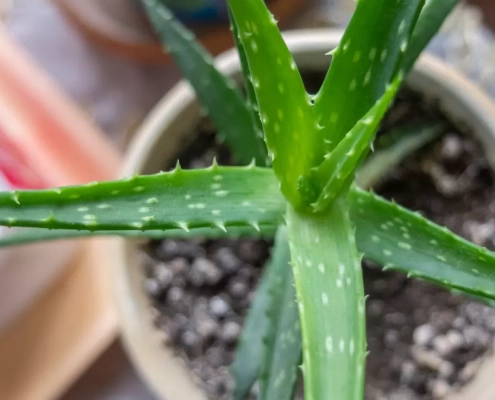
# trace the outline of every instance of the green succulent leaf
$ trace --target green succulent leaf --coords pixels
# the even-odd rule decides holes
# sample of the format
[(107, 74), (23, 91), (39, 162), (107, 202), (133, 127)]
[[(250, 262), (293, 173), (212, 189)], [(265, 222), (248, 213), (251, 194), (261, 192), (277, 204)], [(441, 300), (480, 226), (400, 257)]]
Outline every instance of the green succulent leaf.
[(354, 178), (354, 174), (357, 165), (366, 155), (371, 145), (379, 125), (398, 89), (402, 80), (402, 74), (400, 74), (388, 87), (384, 94), (380, 99), (350, 131), (340, 142), (337, 146), (331, 153), (327, 155), (322, 163), (314, 172), (315, 183), (321, 187), (320, 193), (317, 199), (313, 205), (314, 210), (318, 212), (323, 210), (335, 201), (336, 198), (349, 188), (350, 184), (349, 180)]
[(409, 46), (403, 61), (403, 70), (406, 75), (413, 66), (417, 59), (433, 37), (441, 28), (442, 24), (455, 7), (461, 0), (427, 0), (414, 29)]
[(292, 400), (297, 379), (299, 366), (301, 358), (301, 330), (295, 292), (293, 275), (290, 265), (290, 251), (288, 243), (287, 232), (285, 226), (281, 226), (276, 235), (272, 267), (277, 270), (270, 286), (270, 296), (268, 302), (268, 314), (269, 324), (264, 341), (265, 345), (263, 361), (260, 377), (260, 387), (259, 400)]
[[(284, 267), (287, 267), (288, 259), (284, 264), (284, 260), (288, 257), (284, 252), (287, 242), (280, 244), (280, 236), (285, 233), (277, 233), (277, 239), (274, 249), (274, 254), (272, 259), (265, 267), (253, 300), (248, 312), (240, 339), (238, 342), (234, 360), (231, 368), (231, 372), (235, 382), (234, 395), (234, 400), (242, 400), (247, 397), (250, 389), (259, 376), (264, 352), (264, 346), (263, 341), (270, 327), (270, 322), (268, 316), (268, 310), (270, 303), (270, 292), (276, 283), (278, 283), (285, 273)], [(290, 272), (290, 267), (285, 269)]]
[[(376, 186), (392, 171), (409, 155), (431, 142), (440, 135), (445, 128), (443, 124), (438, 124), (426, 123), (418, 126), (409, 124), (397, 128), (383, 136), (381, 141), (377, 139), (375, 142), (375, 153), (371, 155), (363, 166), (358, 172), (356, 182), (358, 186), (364, 189), (368, 189)], [(386, 147), (382, 147), (385, 143), (381, 144), (382, 149), (378, 150), (378, 144), (387, 140), (394, 141)]]
[(258, 166), (265, 166), (267, 158), (266, 148), (261, 138), (257, 135), (253, 127), (251, 114), (240, 93), (236, 88), (235, 82), (222, 74), (215, 68), (213, 59), (195, 40), (194, 34), (173, 17), (172, 12), (161, 2), (157, 0), (144, 0), (147, 12), (156, 31), (161, 38), (164, 45), (171, 54), (189, 83), (194, 89), (200, 102), (207, 110), (210, 117), (217, 128), (220, 136), (226, 141), (235, 156), (242, 165), (248, 163), (254, 158)]
[[(93, 236), (98, 230), (103, 234), (128, 235), (127, 231), (134, 231), (134, 237), (158, 237), (158, 230), (190, 229), (201, 228), (234, 229), (231, 234), (236, 235), (237, 227), (252, 227), (274, 231), (283, 220), (286, 203), (279, 191), (276, 178), (270, 169), (253, 167), (216, 167), (205, 170), (182, 170), (109, 182), (47, 190), (8, 192), (0, 193), (0, 225), (45, 228), (43, 232), (50, 237), (54, 231), (47, 229), (81, 230), (84, 235)], [(358, 250), (374, 261), (470, 294), (495, 299), (495, 254), (462, 238), (410, 211), (363, 190), (351, 186), (347, 199), (356, 228)], [(410, 240), (414, 247), (410, 249), (406, 240)], [(405, 220), (407, 224), (399, 224), (398, 220)]]
[[(265, 146), (264, 139), (263, 127), (262, 125), (256, 95), (252, 81), (249, 65), (243, 45), (239, 37), (239, 31), (236, 23), (229, 8), (229, 18), (235, 43), (239, 56), (244, 79), (244, 83), (247, 91), (247, 105), (251, 113), (252, 121), (256, 134)], [(267, 165), (269, 165), (270, 161), (267, 156)]]
[(157, 230), (202, 228), (215, 227), (224, 230), (229, 227), (251, 226), (257, 229), (265, 225), (275, 225), (280, 222), (285, 203), (277, 188), (278, 184), (271, 170), (256, 167), (252, 165), (245, 167), (219, 167), (215, 165), (207, 169), (195, 170), (184, 170), (177, 168), (170, 172), (163, 172), (155, 175), (139, 176), (112, 182), (92, 183), (82, 186), (36, 191), (22, 191), (6, 193), (0, 193), (0, 225), (97, 231), (120, 230)]
[(245, 51), (261, 117), (266, 141), (272, 160), (273, 169), (281, 184), (281, 189), (286, 198), (297, 208), (302, 206), (303, 202), (297, 189), (297, 181), (300, 175), (305, 175), (315, 164), (315, 150), (320, 140), (314, 120), (310, 99), (306, 92), (301, 76), (273, 17), (262, 0), (229, 0), (229, 4), (239, 32), (239, 38)]
[(465, 293), (495, 299), (495, 254), (452, 233), (447, 228), (438, 226), (420, 215), (381, 198), (375, 194), (355, 188), (348, 195), (351, 207), (351, 217), (357, 228), (357, 241), (359, 250), (368, 258), (388, 268), (406, 272), (409, 276), (421, 278), (431, 281), (451, 289), (456, 289)]
[(291, 259), (298, 302), (303, 344), (303, 367), (305, 398), (312, 399), (332, 399), (363, 400), (363, 394), (365, 354), (366, 350), (365, 333), (364, 292), (362, 278), (361, 259), (357, 251), (354, 239), (354, 230), (351, 224), (344, 199), (340, 198), (323, 213), (316, 215), (301, 215), (289, 207), (287, 221)]
[(333, 59), (321, 89), (314, 99), (314, 112), (326, 143), (318, 156), (321, 161), (323, 156), (335, 148), (340, 141), (383, 95), (388, 84), (394, 79), (406, 50), (413, 29), (425, 0), (368, 0), (358, 2), (352, 18), (339, 45), (333, 53)]
[(276, 231), (275, 226), (266, 226), (262, 225), (259, 231), (251, 226), (243, 227), (229, 227), (225, 231), (219, 228), (193, 228), (188, 231), (181, 229), (159, 230), (139, 231), (141, 230), (128, 230), (94, 231), (63, 229), (25, 228), (17, 229), (0, 237), (0, 248), (39, 242), (70, 239), (79, 239), (91, 237), (116, 236), (134, 239), (160, 239), (171, 238), (182, 239), (202, 237), (208, 239), (249, 237), (250, 238), (271, 238)]

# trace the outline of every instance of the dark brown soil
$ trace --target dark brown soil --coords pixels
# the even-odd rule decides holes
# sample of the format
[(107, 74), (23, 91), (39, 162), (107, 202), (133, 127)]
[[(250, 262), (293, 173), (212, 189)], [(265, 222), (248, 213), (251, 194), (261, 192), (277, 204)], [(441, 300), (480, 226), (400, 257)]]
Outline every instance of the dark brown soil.
[[(367, 362), (366, 400), (398, 400), (441, 399), (467, 382), (476, 372), (482, 357), (490, 351), (495, 333), (495, 310), (422, 281), (410, 280), (400, 273), (381, 271), (377, 266), (364, 262), (365, 291), (370, 296), (367, 305), (367, 324), (369, 355)], [(258, 240), (225, 240), (207, 241), (199, 240), (170, 240), (152, 242), (145, 251), (146, 291), (150, 296), (157, 327), (165, 332), (166, 341), (195, 373), (211, 400), (231, 399), (232, 381), (228, 373), (239, 334), (263, 265), (269, 256), (271, 242)], [(495, 219), (495, 192), (492, 176), (479, 145), (451, 125), (440, 139), (405, 160), (377, 191), (386, 197), (417, 211), (468, 239), (494, 249)], [(444, 120), (433, 105), (424, 103), (409, 91), (404, 91), (382, 125), (381, 134), (406, 121)], [(182, 154), (181, 165), (196, 168), (210, 165), (214, 155), (223, 165), (231, 163), (226, 146), (215, 144), (213, 131), (206, 121), (200, 128), (199, 138)], [(309, 90), (314, 92), (321, 81), (321, 76), (314, 74), (306, 79)], [(252, 392), (255, 399), (256, 386)]]

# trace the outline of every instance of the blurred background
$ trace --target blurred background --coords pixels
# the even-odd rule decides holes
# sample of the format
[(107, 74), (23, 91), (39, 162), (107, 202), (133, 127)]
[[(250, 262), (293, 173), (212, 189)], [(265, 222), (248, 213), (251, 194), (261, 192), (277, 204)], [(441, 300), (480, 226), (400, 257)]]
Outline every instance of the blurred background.
[[(0, 0), (0, 167), (2, 188), (32, 188), (110, 178), (118, 175), (123, 155), (136, 129), (153, 107), (181, 77), (177, 69), (163, 53), (138, 3), (131, 0)], [(25, 250), (6, 250), (0, 253), (0, 385), (0, 399), (10, 400), (45, 399), (81, 400), (154, 399), (150, 391), (133, 370), (118, 339), (115, 312), (104, 282), (108, 277), (101, 272), (105, 264), (94, 255), (77, 256), (72, 243), (61, 242), (43, 246), (33, 246)], [(473, 0), (462, 4), (430, 46), (429, 50), (482, 86), (490, 95), (495, 96), (495, 42), (492, 30), (495, 26), (495, 2), (491, 0)], [(332, 26), (343, 28), (351, 15), (354, 2), (350, 0), (285, 1), (283, 25), (285, 29)], [(212, 53), (217, 54), (231, 47), (230, 32), (223, 22), (200, 15), (183, 15), (184, 20), (190, 24)], [(37, 277), (26, 267), (34, 261), (43, 266), (44, 274)], [(44, 165), (42, 171), (33, 165)]]

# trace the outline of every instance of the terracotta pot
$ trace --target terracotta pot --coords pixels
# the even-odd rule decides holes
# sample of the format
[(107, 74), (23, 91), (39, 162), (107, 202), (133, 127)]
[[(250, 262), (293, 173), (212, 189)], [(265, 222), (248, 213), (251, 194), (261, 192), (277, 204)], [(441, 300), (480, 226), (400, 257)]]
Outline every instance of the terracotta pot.
[[(115, 288), (119, 310), (124, 343), (131, 359), (139, 372), (161, 399), (174, 400), (206, 400), (205, 395), (193, 383), (190, 372), (172, 356), (172, 350), (163, 345), (160, 334), (153, 325), (149, 299), (143, 289), (144, 273), (140, 267), (136, 244), (116, 238), (108, 250), (113, 255), (107, 258), (113, 261)], [(454, 123), (467, 127), (482, 143), (490, 163), (495, 170), (495, 106), (488, 97), (461, 76), (437, 59), (424, 55), (408, 79), (408, 85), (428, 97), (437, 100), (439, 106)], [(201, 117), (200, 108), (188, 83), (181, 82), (159, 103), (141, 127), (128, 152), (124, 174), (128, 176), (136, 172), (148, 174), (158, 172), (166, 161), (171, 161), (180, 150), (180, 142), (186, 137), (194, 135), (197, 124)], [(326, 70), (329, 60), (325, 53), (338, 44), (342, 32), (329, 30), (306, 30), (286, 33), (285, 37), (299, 67)], [(477, 378), (463, 392), (456, 395), (455, 399), (466, 399), (489, 400), (495, 395), (495, 383), (491, 377), (495, 371), (495, 367), (488, 362)], [(232, 50), (218, 58), (218, 65), (223, 72), (239, 78), (239, 64), (236, 52)], [(492, 396), (484, 394), (487, 389)]]
[[(146, 63), (170, 63), (170, 57), (163, 51), (162, 46), (155, 35), (144, 13), (141, 12), (131, 0), (54, 0), (67, 19), (92, 41), (106, 50), (134, 60)], [(218, 25), (209, 23), (204, 26), (192, 28), (205, 48), (213, 55), (217, 55), (233, 46), (233, 39), (228, 25), (224, 23)], [(270, 0), (270, 8), (282, 27), (286, 26), (301, 8), (305, 2), (301, 0)]]

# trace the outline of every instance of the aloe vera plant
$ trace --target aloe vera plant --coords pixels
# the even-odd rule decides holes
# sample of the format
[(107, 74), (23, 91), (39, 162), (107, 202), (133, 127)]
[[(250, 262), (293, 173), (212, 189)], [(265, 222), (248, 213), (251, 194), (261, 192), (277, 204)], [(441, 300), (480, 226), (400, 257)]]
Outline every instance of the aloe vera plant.
[[(177, 165), (172, 171), (105, 182), (40, 191), (0, 192), (0, 225), (33, 228), (4, 239), (0, 246), (60, 238), (99, 235), (152, 238), (205, 236), (212, 237), (253, 235), (276, 236), (274, 254), (267, 266), (247, 320), (232, 370), (236, 383), (235, 400), (244, 399), (255, 381), (260, 380), (260, 399), (292, 399), (299, 365), (303, 371), (305, 400), (362, 400), (366, 353), (365, 330), (365, 301), (360, 263), (363, 256), (382, 265), (488, 301), (495, 300), (495, 254), (465, 240), (420, 216), (365, 190), (377, 177), (355, 176), (372, 147), (377, 128), (413, 64), (457, 1), (425, 0), (360, 0), (338, 48), (331, 50), (332, 60), (321, 90), (313, 97), (306, 92), (299, 70), (263, 0), (228, 0), (232, 28), (240, 58), (247, 95), (245, 100), (233, 81), (215, 69), (214, 60), (196, 43), (193, 36), (159, 0), (145, 0), (145, 6), (156, 29), (200, 99), (240, 166), (235, 167), (214, 165), (206, 169), (186, 170)], [(439, 127), (426, 127), (422, 134), (387, 152), (387, 163), (394, 164), (408, 151), (438, 134)], [(369, 165), (377, 165), (376, 157), (371, 157)]]

